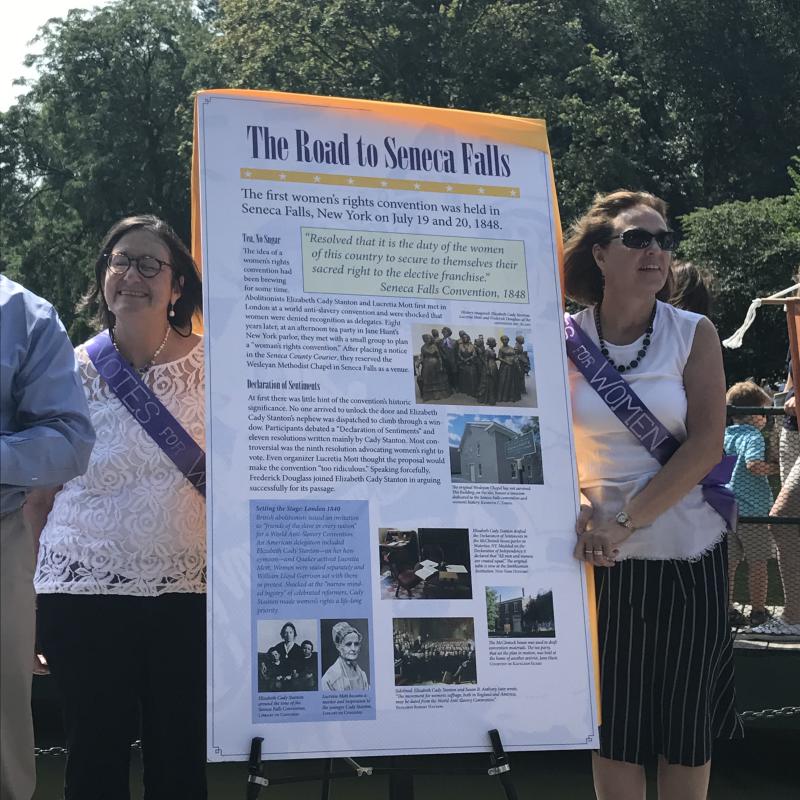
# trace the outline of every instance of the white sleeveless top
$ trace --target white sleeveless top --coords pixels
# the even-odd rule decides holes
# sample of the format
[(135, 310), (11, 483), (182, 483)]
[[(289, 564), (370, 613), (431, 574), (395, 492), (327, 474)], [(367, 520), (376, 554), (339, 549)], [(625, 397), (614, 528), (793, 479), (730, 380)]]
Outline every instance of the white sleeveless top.
[[(570, 360), (569, 375), (580, 488), (595, 508), (595, 517), (613, 518), (641, 490), (660, 469), (660, 464), (618, 419)], [(696, 326), (702, 317), (658, 301), (650, 347), (641, 364), (623, 376), (657, 419), (682, 443), (686, 438), (687, 401), (683, 379), (683, 371), (692, 347)], [(704, 501), (699, 484), (649, 526), (638, 529), (621, 545), (619, 558), (694, 560), (701, 557), (720, 541), (726, 530), (725, 521)], [(642, 347), (643, 337), (627, 345), (614, 345), (606, 342), (610, 357), (618, 364), (629, 364)], [(573, 316), (583, 330), (598, 346), (599, 340), (594, 320), (594, 308), (590, 307)]]
[[(37, 593), (99, 594), (155, 596), (168, 592), (204, 592), (206, 567), (205, 502), (203, 498), (126, 409), (95, 370), (82, 344), (76, 350), (79, 368), (97, 438), (86, 473), (66, 483), (57, 496), (42, 534), (34, 583)], [(144, 382), (200, 446), (204, 448), (204, 370), (202, 341), (185, 356), (175, 361), (151, 367), (143, 377)]]

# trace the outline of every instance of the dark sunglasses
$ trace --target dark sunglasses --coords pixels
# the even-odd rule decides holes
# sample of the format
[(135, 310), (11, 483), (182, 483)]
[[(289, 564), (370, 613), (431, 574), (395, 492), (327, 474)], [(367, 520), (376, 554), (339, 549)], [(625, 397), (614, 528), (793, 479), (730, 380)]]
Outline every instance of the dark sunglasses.
[(674, 251), (677, 246), (677, 237), (674, 231), (670, 230), (653, 233), (645, 229), (636, 227), (629, 229), (611, 239), (619, 238), (625, 247), (633, 249), (645, 249), (649, 247), (654, 239), (657, 242), (661, 250), (668, 251)]

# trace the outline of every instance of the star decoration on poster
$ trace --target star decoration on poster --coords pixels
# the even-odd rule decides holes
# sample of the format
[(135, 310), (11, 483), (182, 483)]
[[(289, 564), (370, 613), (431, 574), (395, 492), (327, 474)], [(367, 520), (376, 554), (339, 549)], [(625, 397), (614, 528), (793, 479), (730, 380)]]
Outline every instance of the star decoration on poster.
[(519, 187), (434, 181), (407, 180), (407, 179), (296, 171), (244, 168), (240, 168), (240, 178), (261, 181), (277, 181), (287, 183), (344, 186), (361, 189), (375, 189), (391, 191), (402, 191), (512, 198), (518, 199), (521, 194)]

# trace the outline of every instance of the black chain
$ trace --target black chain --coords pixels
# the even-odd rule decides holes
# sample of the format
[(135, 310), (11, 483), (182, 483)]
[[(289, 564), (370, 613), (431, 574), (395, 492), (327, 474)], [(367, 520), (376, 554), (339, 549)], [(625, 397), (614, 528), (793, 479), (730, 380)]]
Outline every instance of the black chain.
[(772, 719), (789, 718), (800, 715), (800, 707), (796, 706), (790, 706), (777, 709), (764, 709), (760, 711), (748, 711), (740, 712), (739, 716), (744, 720), (763, 719)]
[[(66, 757), (68, 753), (68, 748), (61, 746), (55, 746), (48, 748), (42, 748), (34, 747), (34, 753), (35, 757), (46, 756)], [(140, 750), (142, 745), (141, 740), (136, 740), (131, 745), (131, 749)]]

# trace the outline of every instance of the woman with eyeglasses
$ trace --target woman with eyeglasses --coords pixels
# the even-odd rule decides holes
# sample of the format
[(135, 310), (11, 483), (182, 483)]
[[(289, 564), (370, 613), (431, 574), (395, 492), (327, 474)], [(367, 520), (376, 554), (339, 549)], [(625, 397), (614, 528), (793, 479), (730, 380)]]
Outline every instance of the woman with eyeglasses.
[[(55, 491), (38, 490), (30, 510), (40, 532), (36, 582), (40, 644), (62, 699), (68, 751), (64, 798), (82, 800), (128, 798), (130, 743), (141, 735), (147, 798), (205, 798), (205, 579), (206, 575), (205, 502), (199, 481), (174, 463), (167, 448), (181, 428), (186, 437), (180, 443), (187, 452), (204, 446), (204, 374), (202, 341), (191, 325), (201, 312), (202, 281), (190, 253), (167, 224), (151, 215), (121, 219), (106, 235), (95, 264), (95, 284), (91, 294), (106, 332), (75, 349), (97, 439), (87, 473)], [(159, 402), (177, 423), (152, 425)], [(168, 426), (165, 445), (156, 438)]]
[[(566, 332), (585, 344), (570, 356), (570, 382), (582, 504), (577, 526), (575, 557), (594, 567), (599, 632), (602, 715), (598, 750), (592, 755), (595, 786), (599, 800), (641, 800), (645, 795), (645, 761), (657, 758), (660, 800), (706, 800), (713, 739), (739, 737), (743, 728), (735, 710), (731, 636), (727, 619), (726, 518), (722, 504), (710, 505), (699, 483), (721, 459), (725, 418), (725, 384), (720, 346), (714, 327), (706, 317), (669, 306), (671, 255), (677, 243), (668, 223), (666, 203), (647, 192), (620, 191), (596, 197), (588, 211), (571, 228), (565, 242), (564, 267), (567, 296), (587, 307), (574, 316)], [(623, 379), (638, 398), (623, 392)]]

